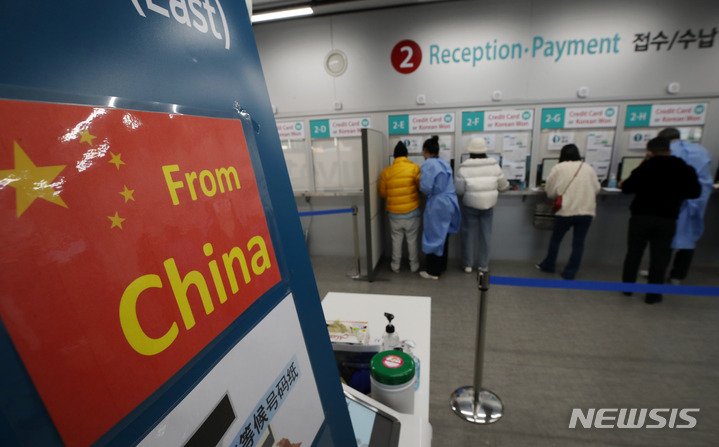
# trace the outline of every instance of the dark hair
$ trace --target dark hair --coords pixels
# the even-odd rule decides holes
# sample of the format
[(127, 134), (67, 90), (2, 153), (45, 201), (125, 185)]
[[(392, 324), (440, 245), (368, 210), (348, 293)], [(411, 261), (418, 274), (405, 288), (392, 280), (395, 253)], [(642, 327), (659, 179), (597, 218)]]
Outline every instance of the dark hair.
[(661, 137), (666, 139), (670, 141), (676, 139), (680, 139), (681, 135), (678, 129), (674, 128), (666, 128), (664, 129), (658, 133), (658, 137)]
[(478, 159), (487, 158), (487, 154), (485, 153), (480, 153), (478, 154), (474, 153), (470, 153), (469, 156), (470, 159)]
[(572, 161), (580, 161), (581, 158), (578, 147), (574, 144), (568, 144), (563, 146), (561, 150), (560, 155), (559, 162)]
[(426, 150), (430, 155), (434, 156), (438, 156), (440, 148), (439, 145), (439, 138), (436, 134), (429, 139), (425, 140), (423, 144), (423, 150)]
[(647, 143), (647, 150), (655, 155), (661, 155), (665, 154), (670, 153), (670, 141), (666, 138), (659, 136), (654, 138)]
[(399, 141), (395, 147), (394, 150), (394, 155), (393, 153), (394, 158), (403, 157), (407, 156), (408, 152), (407, 148), (403, 142)]

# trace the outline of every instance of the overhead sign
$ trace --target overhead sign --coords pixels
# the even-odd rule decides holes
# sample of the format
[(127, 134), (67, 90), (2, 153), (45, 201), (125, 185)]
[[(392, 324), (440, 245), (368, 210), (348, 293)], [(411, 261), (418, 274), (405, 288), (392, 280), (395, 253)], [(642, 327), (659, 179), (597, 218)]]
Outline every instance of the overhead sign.
[(280, 140), (305, 140), (305, 129), (303, 121), (294, 121), (292, 122), (278, 122), (276, 123), (279, 136)]
[(231, 38), (223, 8), (219, 0), (206, 0), (201, 8), (199, 0), (189, 0), (189, 7), (185, 1), (177, 2), (170, 1), (169, 8), (161, 7), (162, 2), (154, 3), (150, 0), (146, 1), (147, 10), (143, 9), (139, 0), (131, 0), (139, 16), (145, 17), (149, 14), (156, 16), (174, 19), (174, 26), (189, 28), (198, 33), (211, 36), (224, 43), (224, 48), (229, 51), (231, 44)]
[(541, 125), (542, 129), (558, 129), (581, 128), (599, 128), (616, 127), (617, 119), (618, 106), (606, 106), (604, 107), (561, 108), (554, 108), (542, 109), (542, 116)]
[(455, 116), (453, 112), (451, 113), (419, 114), (405, 115), (390, 115), (388, 120), (389, 126), (389, 135), (395, 135), (433, 133), (441, 133), (454, 132), (455, 128)]
[(362, 135), (360, 130), (371, 127), (371, 121), (370, 117), (360, 117), (358, 118), (330, 119), (316, 120), (310, 121), (311, 135), (312, 138), (327, 138), (354, 137)]
[(414, 72), (419, 66), (422, 60), (422, 53), (418, 44), (412, 40), (403, 40), (395, 45), (391, 54), (391, 62), (396, 71), (403, 74), (408, 74)]
[(642, 105), (632, 105), (628, 106), (625, 121), (625, 127), (669, 127), (699, 125), (705, 125), (708, 106), (708, 103), (694, 103), (690, 104), (664, 104)]
[(485, 131), (524, 130), (531, 130), (533, 126), (533, 109), (525, 109), (521, 110), (482, 111), (462, 112), (462, 132)]
[(0, 240), (4, 255), (0, 258), (0, 316), (57, 429), (67, 445), (90, 445), (160, 387), (281, 279), (241, 121), (47, 103), (0, 101), (0, 219), (3, 229)]
[[(473, 39), (447, 46), (424, 42), (427, 65), (432, 66), (458, 66), (474, 68), (503, 61), (518, 61), (524, 59), (543, 59), (558, 63), (577, 58), (614, 56), (623, 53), (667, 52), (672, 51), (679, 52), (712, 49), (717, 32), (716, 27), (710, 28), (686, 28), (648, 31), (643, 29), (626, 30), (622, 32), (609, 32), (595, 35), (585, 34), (578, 34), (565, 39), (556, 39), (548, 35), (533, 35), (530, 42), (525, 36), (496, 35), (492, 38), (476, 40), (474, 35), (469, 34)], [(422, 46), (413, 40), (402, 40), (394, 46), (391, 55), (391, 63), (397, 71), (404, 74), (411, 73), (419, 68), (423, 53)]]

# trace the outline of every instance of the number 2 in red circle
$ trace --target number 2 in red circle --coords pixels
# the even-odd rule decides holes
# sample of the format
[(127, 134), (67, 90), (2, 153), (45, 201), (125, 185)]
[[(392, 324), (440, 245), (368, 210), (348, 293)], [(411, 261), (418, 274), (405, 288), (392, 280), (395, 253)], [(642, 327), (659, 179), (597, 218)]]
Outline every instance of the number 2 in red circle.
[(412, 40), (403, 40), (395, 45), (391, 54), (391, 62), (396, 71), (403, 74), (408, 74), (414, 72), (420, 65), (422, 58), (422, 53), (418, 44)]

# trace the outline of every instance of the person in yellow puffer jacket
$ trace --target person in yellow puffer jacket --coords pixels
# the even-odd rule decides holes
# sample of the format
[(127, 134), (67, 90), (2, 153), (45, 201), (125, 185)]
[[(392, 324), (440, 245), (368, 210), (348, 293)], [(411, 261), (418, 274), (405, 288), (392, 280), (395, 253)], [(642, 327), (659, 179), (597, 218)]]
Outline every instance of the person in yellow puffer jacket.
[(421, 223), (420, 198), (419, 191), (420, 167), (407, 158), (408, 150), (401, 140), (394, 149), (394, 163), (382, 171), (379, 186), (379, 191), (382, 197), (386, 199), (386, 209), (389, 215), (392, 243), (392, 253), (391, 268), (394, 273), (399, 273), (402, 252), (402, 245), (405, 235), (407, 240), (410, 268), (412, 272), (417, 272), (419, 268), (418, 237)]

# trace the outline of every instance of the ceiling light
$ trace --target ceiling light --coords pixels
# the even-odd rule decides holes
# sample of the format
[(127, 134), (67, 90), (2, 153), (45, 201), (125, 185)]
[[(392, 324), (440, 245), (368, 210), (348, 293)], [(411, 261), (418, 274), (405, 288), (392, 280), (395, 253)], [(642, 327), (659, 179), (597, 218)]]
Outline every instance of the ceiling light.
[(299, 8), (283, 10), (265, 13), (256, 14), (252, 15), (251, 22), (254, 23), (266, 21), (284, 19), (289, 18), (310, 15), (314, 13), (311, 7), (302, 7), (304, 8)]

